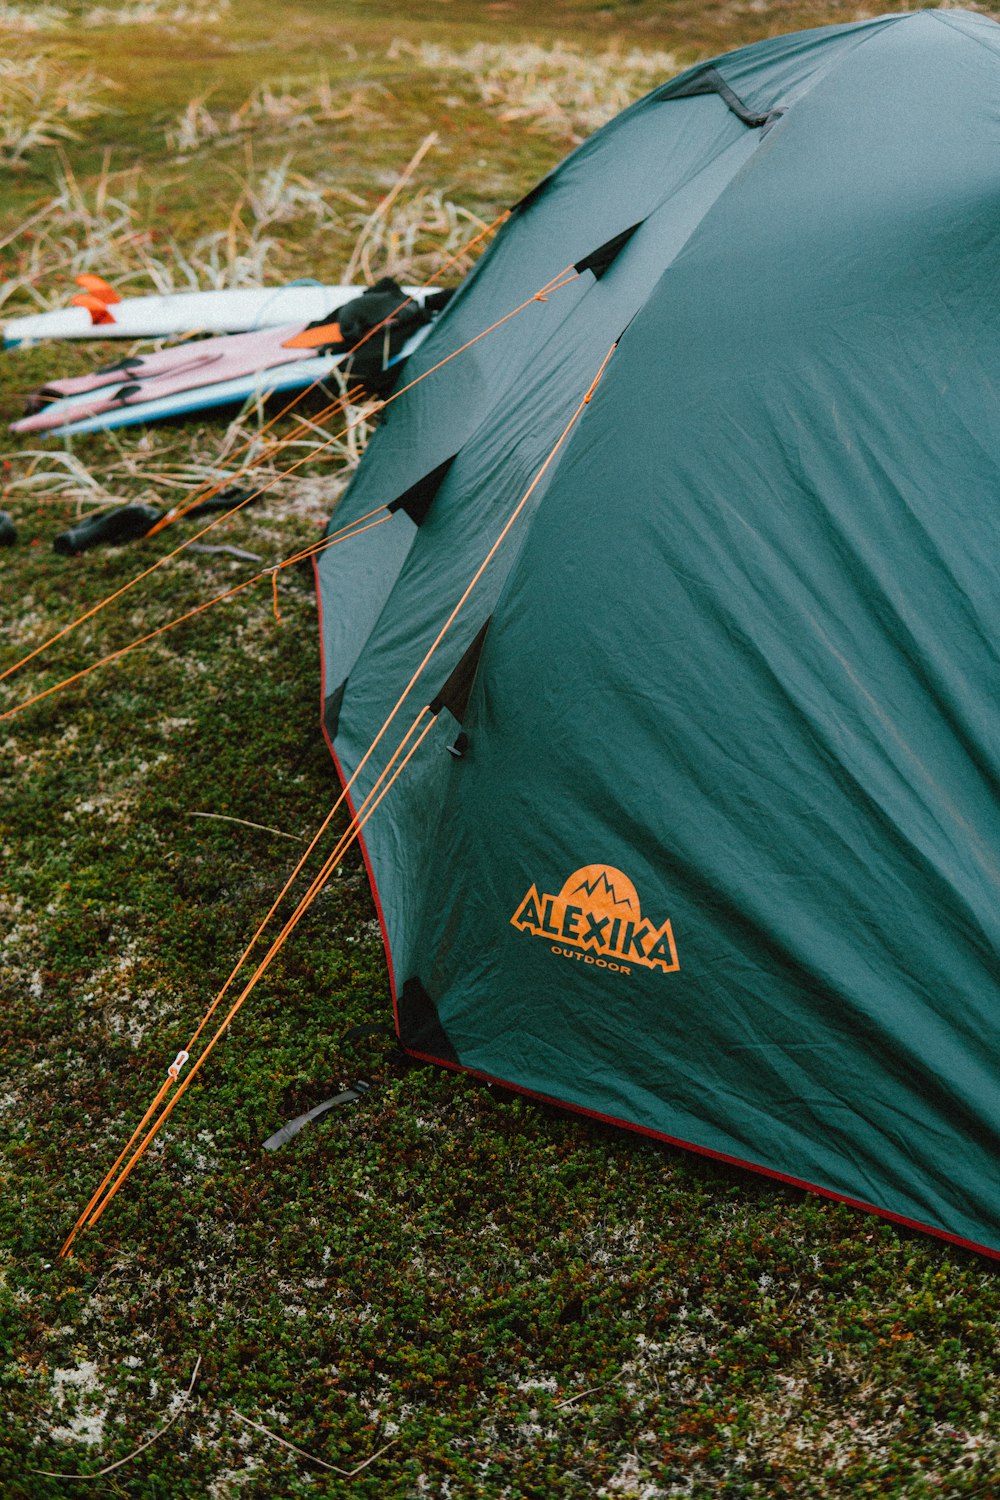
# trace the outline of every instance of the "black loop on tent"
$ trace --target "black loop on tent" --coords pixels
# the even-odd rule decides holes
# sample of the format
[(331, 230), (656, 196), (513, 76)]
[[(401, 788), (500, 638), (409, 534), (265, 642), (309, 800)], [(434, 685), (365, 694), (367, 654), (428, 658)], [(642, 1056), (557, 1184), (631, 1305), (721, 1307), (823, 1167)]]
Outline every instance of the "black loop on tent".
[(454, 453), (385, 507), (391, 514), (403, 509), (416, 526), (420, 526), (426, 517), (429, 508), (457, 455)]
[(749, 128), (760, 128), (773, 121), (772, 112), (761, 114), (752, 112), (726, 82), (718, 70), (710, 65), (689, 75), (682, 81), (667, 84), (652, 97), (659, 103), (672, 99), (693, 97), (716, 93), (736, 117)]
[(574, 269), (579, 273), (590, 270), (598, 281), (602, 277), (639, 228), (643, 221), (639, 221), (609, 240), (574, 265)]
[(484, 642), (490, 623), (491, 616), (484, 623), (438, 693), (429, 704), (430, 711), (436, 716), (446, 707), (459, 724), (463, 723)]
[(436, 1005), (417, 976), (413, 976), (406, 981), (398, 1001), (399, 1034), (402, 1045), (409, 1050), (416, 1051), (444, 1062), (458, 1062), (458, 1056), (440, 1021)]
[(522, 213), (541, 197), (548, 188), (554, 175), (551, 173), (540, 182), (512, 206), (510, 211), (512, 216)]
[[(749, 128), (771, 127), (785, 111), (774, 110), (764, 114), (754, 113), (738, 96), (715, 67), (707, 65), (681, 75), (679, 79), (669, 82), (633, 107), (638, 108), (647, 103), (660, 103), (672, 100), (712, 94), (718, 95), (734, 115)], [(558, 172), (558, 168), (539, 182), (511, 207), (511, 216), (523, 213), (547, 192)]]

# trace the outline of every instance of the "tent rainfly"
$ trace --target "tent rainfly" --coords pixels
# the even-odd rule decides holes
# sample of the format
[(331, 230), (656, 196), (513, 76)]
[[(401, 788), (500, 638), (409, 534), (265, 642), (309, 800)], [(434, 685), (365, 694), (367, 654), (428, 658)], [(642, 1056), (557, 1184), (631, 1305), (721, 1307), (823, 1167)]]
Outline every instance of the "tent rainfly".
[[(522, 200), (406, 369), (409, 382), (518, 307), (516, 314), (391, 404), (335, 517), (338, 528), (390, 502), (391, 516), (319, 562), (325, 730), (356, 807), (370, 794), (421, 704), (430, 728), (365, 827), (366, 855), (385, 936), (399, 1035), (407, 1051), (1000, 1255), (1000, 27), (981, 15), (951, 10), (896, 15), (764, 41), (685, 72), (613, 119)], [(556, 443), (613, 344), (601, 382), (560, 446)], [(402, 708), (391, 710), (430, 650)]]

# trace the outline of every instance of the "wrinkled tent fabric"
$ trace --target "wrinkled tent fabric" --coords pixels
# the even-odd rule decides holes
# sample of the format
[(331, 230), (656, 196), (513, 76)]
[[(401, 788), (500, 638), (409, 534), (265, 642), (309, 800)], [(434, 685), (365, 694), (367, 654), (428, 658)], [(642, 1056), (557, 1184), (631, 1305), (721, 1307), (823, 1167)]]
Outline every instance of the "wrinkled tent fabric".
[[(416, 493), (385, 523), (319, 562), (325, 727), (343, 777), (352, 775), (397, 697), (546, 457), (613, 340), (620, 341), (598, 391), (430, 664), (391, 744), (489, 622), (461, 725), (447, 708), (365, 830), (366, 854), (382, 919), (400, 1036), (409, 1051), (831, 1195), (1000, 1256), (998, 1069), (1000, 1057), (1000, 28), (980, 15), (952, 11), (897, 15), (765, 41), (692, 70), (650, 94), (582, 145), (521, 204), (406, 369), (411, 381), (560, 273), (638, 225), (564, 289), (531, 306), (391, 405), (335, 518), (338, 529), (382, 503)], [(357, 805), (386, 763), (389, 739), (351, 789)]]

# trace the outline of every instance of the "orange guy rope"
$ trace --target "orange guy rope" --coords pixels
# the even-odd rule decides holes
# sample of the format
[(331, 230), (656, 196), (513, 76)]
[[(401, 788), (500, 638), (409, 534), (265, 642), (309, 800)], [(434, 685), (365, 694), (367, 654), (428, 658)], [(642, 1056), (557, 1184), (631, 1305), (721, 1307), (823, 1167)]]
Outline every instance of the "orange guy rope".
[(601, 364), (595, 377), (516, 507), (413, 674), (354, 774), (356, 776), (381, 739), (480, 579), (575, 424), (586, 405), (590, 402), (617, 345), (613, 344)]
[(142, 1129), (179, 1075), (179, 1068), (215, 1011), (267, 922), (347, 794), (345, 788), (319, 830), (238, 963), (194, 1033), (188, 1050), (180, 1052), (159, 1091), (112, 1168), (106, 1175), (60, 1251), (60, 1258), (65, 1256), (79, 1231), (95, 1222), (135, 1166), (258, 981), (276, 956), (370, 816), (428, 733), (437, 716), (432, 716), (386, 785), (379, 790), (392, 766), (428, 709), (424, 707), (420, 711), (366, 799), (257, 968), (174, 1096), (151, 1127), (118, 1178), (112, 1182), (115, 1172)]
[(369, 809), (334, 853), (312, 892), (289, 921), (241, 993), (173, 1096), (165, 1105), (160, 1116), (123, 1170), (94, 1211), (85, 1227), (92, 1227), (99, 1219), (175, 1107), (259, 980), (263, 975), (316, 895), (328, 879), (335, 865), (356, 840), (365, 824), (415, 753), (435, 722), (432, 717)]
[(277, 621), (282, 624), (277, 602), (277, 573), (283, 569), (382, 524), (391, 519), (391, 515), (387, 515), (364, 526), (357, 524), (353, 530), (346, 526), (342, 531), (311, 545), (278, 564), (261, 571), (113, 652), (101, 658), (67, 678), (39, 692), (0, 714), (0, 723), (15, 716), (25, 709), (55, 693), (83, 679), (101, 667), (116, 662), (133, 651), (237, 594), (266, 577), (272, 578), (274, 610)]
[[(579, 273), (570, 265), (526, 300), (408, 383), (400, 388), (374, 407), (373, 412), (378, 415), (389, 405), (410, 390), (535, 302), (545, 302), (551, 294), (578, 278)], [(291, 475), (308, 462), (346, 436), (366, 419), (368, 414), (363, 414), (330, 438), (311, 449), (309, 453), (247, 496), (229, 511), (218, 518), (212, 525), (220, 523)], [(274, 445), (265, 456), (272, 457), (291, 444), (298, 434), (307, 430), (307, 424), (302, 424), (295, 432)], [(316, 415), (313, 422), (317, 423), (344, 405), (345, 398), (339, 398)], [(206, 533), (202, 531), (186, 541), (160, 561), (166, 561)], [(146, 535), (152, 535), (159, 527), (159, 523)], [(175, 520), (184, 511), (178, 511), (174, 515)], [(0, 680), (9, 673), (0, 674)], [(104, 606), (97, 605), (94, 612)], [(15, 670), (19, 663), (7, 671)], [(218, 494), (221, 485), (213, 492)]]
[[(328, 879), (335, 865), (359, 835), (363, 827), (429, 732), (437, 716), (432, 716), (385, 786), (378, 790), (387, 773), (427, 709), (422, 708), (348, 828), (206, 1047), (118, 1176), (111, 1182), (119, 1164), (178, 1074), (183, 1054), (179, 1054), (163, 1085), (113, 1167), (85, 1209), (59, 1254), (66, 1255), (80, 1229), (95, 1224), (158, 1132), (256, 984)], [(471, 593), (586, 406), (590, 401), (616, 348), (613, 343), (596, 374), (546, 458), (422, 660), (321, 827), (234, 970), (195, 1033), (197, 1038), (291, 883), (344, 799)]]
[[(183, 549), (196, 541), (215, 525), (227, 519), (264, 491), (258, 490), (217, 518), (201, 531), (137, 576), (122, 588), (103, 600), (9, 667), (0, 673), (0, 682), (105, 607)], [(178, 519), (197, 504), (216, 495), (253, 468), (276, 454), (307, 430), (305, 424), (301, 424), (280, 443), (271, 445), (257, 458), (224, 479), (198, 490), (181, 507), (175, 507), (154, 526), (147, 535), (153, 535), (164, 526)], [(500, 216), (451, 256), (438, 271), (422, 285), (428, 286), (509, 217), (509, 210)], [(321, 382), (317, 381), (304, 392), (299, 392), (291, 402), (240, 448), (236, 450), (236, 456), (250, 448), (255, 440), (272, 427)], [(350, 392), (323, 410), (315, 420), (321, 420), (349, 400), (356, 392)], [(356, 352), (382, 325), (377, 325), (358, 341), (350, 353)], [(330, 441), (334, 442), (351, 430), (350, 426)]]
[[(89, 1216), (130, 1149), (172, 1085), (177, 1081), (180, 1070), (250, 954), (346, 798), (349, 789), (345, 787), (332, 806), (262, 920), (190, 1038), (186, 1048), (179, 1052), (160, 1088), (113, 1165), (105, 1175), (74, 1227), (60, 1254), (65, 1255), (77, 1233), (85, 1226)], [(377, 789), (424, 715), (429, 711), (426, 707), (419, 712), (372, 791)]]

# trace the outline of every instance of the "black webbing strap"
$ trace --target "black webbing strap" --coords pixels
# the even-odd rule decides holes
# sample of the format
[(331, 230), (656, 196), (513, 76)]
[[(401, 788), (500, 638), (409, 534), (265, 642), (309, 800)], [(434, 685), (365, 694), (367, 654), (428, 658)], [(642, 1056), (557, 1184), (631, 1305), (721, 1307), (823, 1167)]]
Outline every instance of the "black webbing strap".
[(719, 70), (712, 66), (707, 65), (694, 71), (685, 79), (664, 85), (653, 97), (659, 102), (675, 99), (714, 94), (720, 97), (730, 111), (748, 128), (757, 129), (766, 125), (777, 112), (771, 111), (761, 113), (751, 110), (725, 80)]
[[(649, 104), (715, 93), (742, 123), (752, 129), (769, 129), (781, 116), (784, 110), (772, 109), (765, 113), (752, 110), (736, 93), (716, 68), (708, 63), (680, 75), (679, 79), (668, 82), (631, 107), (630, 113)], [(553, 184), (561, 168), (557, 168), (538, 183), (511, 208), (511, 215), (521, 214), (535, 204)], [(581, 149), (586, 150), (589, 143), (585, 143)]]

